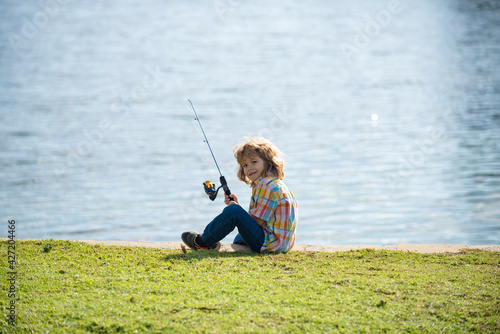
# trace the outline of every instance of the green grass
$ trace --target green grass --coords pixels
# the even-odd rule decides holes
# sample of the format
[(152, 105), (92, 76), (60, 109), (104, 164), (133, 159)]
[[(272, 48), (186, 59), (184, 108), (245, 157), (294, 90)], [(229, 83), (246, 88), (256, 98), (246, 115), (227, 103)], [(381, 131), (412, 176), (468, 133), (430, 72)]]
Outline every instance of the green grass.
[(438, 254), (428, 255), (390, 251), (367, 250), (333, 253), (291, 252), (287, 254), (261, 254), (201, 252), (128, 247), (103, 246), (64, 241), (48, 240), (43, 241), (17, 241), (16, 246), (18, 272), (17, 287), (17, 317), (15, 329), (6, 322), (8, 295), (5, 277), (8, 270), (6, 242), (1, 243), (3, 258), (0, 268), (2, 273), (1, 296), (2, 314), (0, 322), (2, 332), (37, 333), (236, 333), (385, 333), (500, 333), (500, 252), (469, 251), (457, 254)]

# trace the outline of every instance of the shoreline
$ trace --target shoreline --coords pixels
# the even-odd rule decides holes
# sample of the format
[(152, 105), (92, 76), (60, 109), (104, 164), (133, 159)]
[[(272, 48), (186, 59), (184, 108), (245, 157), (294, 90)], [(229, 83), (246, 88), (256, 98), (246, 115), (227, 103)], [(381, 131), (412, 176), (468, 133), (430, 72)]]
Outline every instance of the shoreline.
[[(479, 250), (500, 252), (500, 245), (478, 245), (470, 246), (463, 244), (408, 244), (386, 245), (313, 245), (302, 243), (296, 243), (291, 251), (312, 252), (325, 252), (329, 253), (365, 249), (401, 251), (420, 253), (424, 254), (441, 253), (458, 253), (465, 250)], [(86, 240), (67, 240), (67, 241), (87, 243), (96, 245), (138, 247), (142, 247), (164, 249), (175, 249), (180, 250), (189, 248), (181, 242), (162, 242), (140, 241), (108, 241)], [(235, 252), (239, 251), (250, 252), (249, 248), (245, 246), (228, 243), (223, 243), (220, 252)], [(16, 241), (43, 241), (52, 239), (16, 239)], [(5, 241), (10, 240), (7, 238), (0, 238), (1, 241)]]

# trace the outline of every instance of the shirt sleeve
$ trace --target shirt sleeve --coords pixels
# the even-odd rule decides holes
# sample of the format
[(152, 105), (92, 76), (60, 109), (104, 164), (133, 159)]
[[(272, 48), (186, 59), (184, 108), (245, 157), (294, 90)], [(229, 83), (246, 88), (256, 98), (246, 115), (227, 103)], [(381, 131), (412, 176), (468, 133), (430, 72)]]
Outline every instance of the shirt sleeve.
[(272, 220), (273, 216), (278, 205), (277, 197), (274, 191), (269, 187), (263, 186), (256, 189), (254, 196), (252, 198), (252, 204), (250, 210), (249, 209), (250, 214), (267, 222), (268, 221)]

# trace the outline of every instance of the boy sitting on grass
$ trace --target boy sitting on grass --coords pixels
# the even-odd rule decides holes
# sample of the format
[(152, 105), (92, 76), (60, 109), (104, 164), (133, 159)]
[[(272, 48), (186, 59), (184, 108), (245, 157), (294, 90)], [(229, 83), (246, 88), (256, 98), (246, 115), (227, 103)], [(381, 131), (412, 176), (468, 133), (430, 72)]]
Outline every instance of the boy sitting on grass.
[(240, 180), (252, 187), (252, 193), (249, 211), (244, 210), (239, 204), (237, 196), (233, 194), (229, 197), (225, 195), (226, 208), (206, 226), (202, 235), (192, 231), (184, 232), (181, 237), (183, 242), (192, 249), (220, 249), (221, 245), (220, 241), (237, 227), (239, 233), (232, 243), (249, 246), (253, 252), (287, 252), (295, 245), (295, 235), (298, 219), (298, 212), (297, 203), (292, 193), (282, 180), (284, 176), (284, 162), (281, 158), (282, 154), (273, 143), (261, 137), (257, 137), (246, 141), (233, 149), (234, 155), (239, 165), (237, 175)]

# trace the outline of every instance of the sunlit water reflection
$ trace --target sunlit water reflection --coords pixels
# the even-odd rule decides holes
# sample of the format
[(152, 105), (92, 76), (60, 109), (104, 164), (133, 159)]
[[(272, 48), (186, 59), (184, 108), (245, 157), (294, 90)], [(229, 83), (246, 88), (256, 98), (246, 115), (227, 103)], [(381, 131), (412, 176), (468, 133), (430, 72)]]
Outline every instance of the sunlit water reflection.
[(206, 179), (218, 180), (218, 175), (186, 100), (192, 98), (231, 189), (247, 207), (250, 189), (235, 178), (236, 165), (231, 150), (243, 136), (263, 135), (270, 138), (287, 154), (288, 167), (285, 180), (298, 199), (300, 210), (298, 241), (317, 244), (459, 243), (472, 244), (500, 244), (500, 73), (500, 8), (496, 1), (403, 1), (394, 9), (386, 1), (357, 1), (333, 2), (319, 0), (305, 3), (296, 1), (273, 4), (257, 1), (166, 3), (161, 1), (101, 3), (68, 2), (55, 8), (42, 8), (40, 4), (5, 1), (0, 4), (0, 103), (0, 204), (2, 220), (17, 219), (17, 238), (39, 238), (177, 241), (185, 229), (199, 230), (224, 207), (222, 201), (209, 202), (200, 185)]

